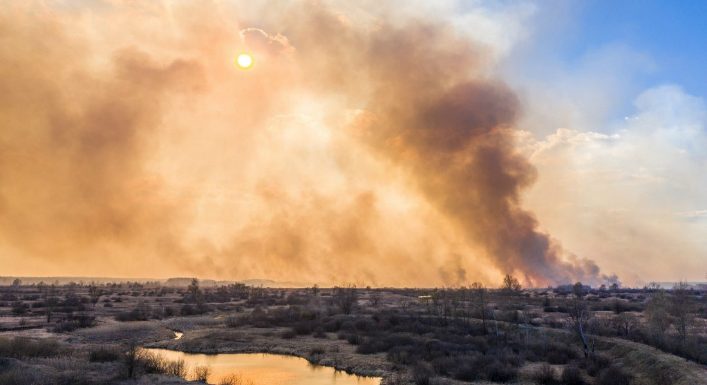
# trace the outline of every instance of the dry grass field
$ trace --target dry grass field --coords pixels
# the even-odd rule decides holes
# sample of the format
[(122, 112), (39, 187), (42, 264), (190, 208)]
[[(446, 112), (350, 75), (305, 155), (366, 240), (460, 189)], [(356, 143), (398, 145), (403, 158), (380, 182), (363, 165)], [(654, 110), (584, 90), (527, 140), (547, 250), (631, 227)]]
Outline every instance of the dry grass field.
[[(564, 288), (541, 290), (490, 290), (480, 287), (452, 289), (377, 289), (348, 287), (334, 288), (280, 289), (254, 288), (239, 284), (202, 288), (195, 282), (188, 287), (167, 287), (157, 283), (38, 285), (16, 285), (0, 287), (0, 384), (178, 384), (194, 380), (195, 368), (185, 368), (141, 353), (140, 347), (157, 347), (196, 353), (240, 353), (265, 352), (298, 356), (318, 364), (361, 375), (383, 377), (383, 384), (495, 384), (680, 385), (707, 384), (707, 349), (705, 293), (697, 290), (617, 289)], [(184, 334), (175, 340), (175, 332)]]

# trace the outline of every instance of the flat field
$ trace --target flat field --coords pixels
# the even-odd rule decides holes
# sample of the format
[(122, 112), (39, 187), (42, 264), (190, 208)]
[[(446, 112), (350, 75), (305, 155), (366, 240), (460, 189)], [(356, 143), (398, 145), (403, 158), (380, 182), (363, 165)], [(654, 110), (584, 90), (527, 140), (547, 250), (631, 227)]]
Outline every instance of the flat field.
[[(686, 385), (707, 384), (707, 327), (705, 293), (697, 290), (625, 289), (584, 289), (578, 294), (570, 288), (509, 291), (478, 288), (436, 289), (309, 288), (269, 289), (236, 284), (205, 288), (195, 282), (190, 286), (168, 287), (159, 283), (81, 284), (53, 285), (43, 284), (0, 286), (0, 384), (177, 384), (197, 381), (196, 370), (144, 354), (139, 347), (157, 347), (196, 353), (264, 352), (300, 356), (315, 364), (330, 366), (350, 373), (382, 377), (382, 384), (489, 384)], [(175, 340), (175, 332), (184, 334)]]

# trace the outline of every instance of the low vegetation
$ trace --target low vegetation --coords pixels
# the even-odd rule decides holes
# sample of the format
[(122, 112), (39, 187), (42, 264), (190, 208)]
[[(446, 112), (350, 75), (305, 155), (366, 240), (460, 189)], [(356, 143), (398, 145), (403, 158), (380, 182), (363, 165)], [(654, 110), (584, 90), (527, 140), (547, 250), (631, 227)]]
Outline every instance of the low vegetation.
[[(170, 361), (139, 348), (143, 344), (170, 341), (172, 347), (224, 349), (248, 342), (249, 333), (269, 339), (268, 346), (286, 345), (312, 362), (349, 368), (348, 359), (373, 366), (385, 376), (385, 384), (439, 384), (443, 381), (572, 385), (697, 384), (707, 362), (707, 344), (705, 292), (680, 284), (668, 291), (652, 285), (643, 289), (622, 289), (617, 286), (593, 289), (579, 283), (553, 289), (523, 290), (515, 277), (506, 276), (501, 289), (488, 289), (478, 283), (455, 289), (362, 289), (349, 285), (333, 288), (269, 289), (232, 285), (203, 288), (196, 279), (181, 287), (165, 287), (157, 283), (133, 283), (98, 285), (16, 285), (0, 288), (0, 325), (11, 335), (0, 338), (0, 384), (104, 384), (159, 383), (168, 377), (174, 383), (190, 381), (207, 383), (210, 367), (189, 367), (182, 361)], [(235, 375), (218, 381), (225, 385), (247, 385), (245, 378)], [(27, 329), (43, 329), (47, 337), (29, 338), (21, 335)], [(186, 332), (186, 340), (174, 341), (173, 329)], [(683, 362), (661, 358), (675, 355), (691, 361)]]

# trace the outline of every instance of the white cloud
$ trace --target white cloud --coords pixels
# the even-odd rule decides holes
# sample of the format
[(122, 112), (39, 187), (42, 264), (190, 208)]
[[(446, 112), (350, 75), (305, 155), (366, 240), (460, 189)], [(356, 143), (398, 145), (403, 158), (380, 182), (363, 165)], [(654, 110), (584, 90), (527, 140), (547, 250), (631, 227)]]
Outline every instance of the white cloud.
[(689, 220), (700, 220), (707, 219), (707, 209), (703, 210), (696, 210), (684, 212), (680, 212), (676, 213), (677, 216), (688, 219)]
[(526, 196), (529, 206), (536, 211), (541, 223), (560, 239), (567, 248), (583, 256), (594, 258), (605, 270), (614, 271), (629, 280), (658, 279), (701, 278), (707, 246), (703, 239), (707, 229), (707, 223), (695, 219), (707, 217), (707, 115), (707, 106), (703, 99), (686, 94), (678, 85), (664, 85), (646, 90), (635, 99), (635, 114), (616, 124), (591, 131), (563, 128), (537, 141), (529, 131), (522, 134), (519, 143), (539, 170), (539, 181)]

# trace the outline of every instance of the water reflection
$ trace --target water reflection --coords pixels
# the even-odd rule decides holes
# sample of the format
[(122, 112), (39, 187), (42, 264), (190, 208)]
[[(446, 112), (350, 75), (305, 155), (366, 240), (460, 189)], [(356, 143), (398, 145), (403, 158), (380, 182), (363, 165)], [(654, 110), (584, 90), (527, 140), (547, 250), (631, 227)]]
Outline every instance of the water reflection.
[(155, 353), (169, 360), (184, 360), (191, 373), (195, 367), (206, 366), (211, 370), (207, 381), (211, 384), (216, 384), (228, 376), (235, 374), (241, 376), (245, 383), (251, 382), (256, 385), (380, 385), (380, 377), (362, 377), (348, 374), (329, 367), (314, 365), (302, 358), (275, 354), (192, 354), (162, 349), (144, 349), (150, 352)]

